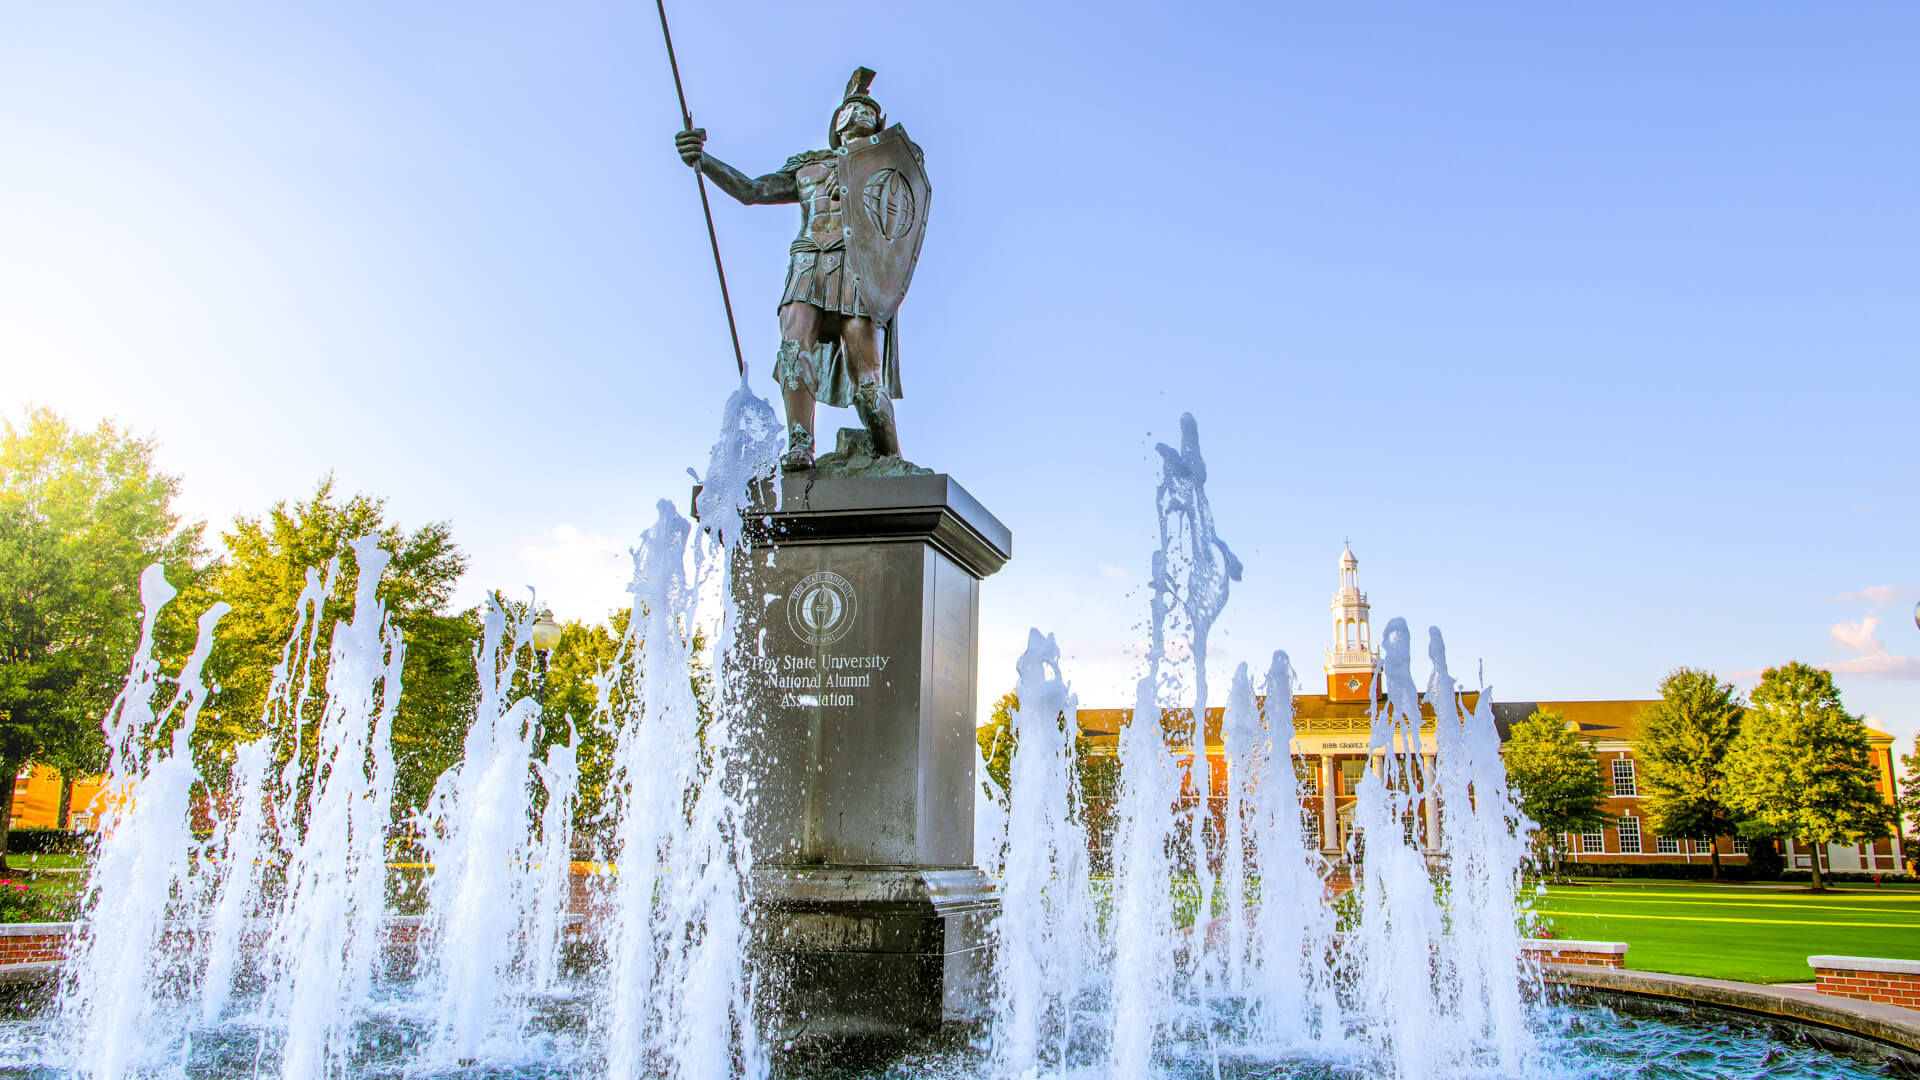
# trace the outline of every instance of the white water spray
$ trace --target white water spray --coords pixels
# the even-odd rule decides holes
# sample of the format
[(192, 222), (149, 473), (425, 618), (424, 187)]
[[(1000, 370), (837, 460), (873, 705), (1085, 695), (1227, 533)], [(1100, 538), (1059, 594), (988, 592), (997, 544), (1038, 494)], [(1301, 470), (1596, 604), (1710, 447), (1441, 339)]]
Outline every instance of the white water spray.
[(1017, 707), (1011, 726), (1015, 745), (1010, 767), (1010, 803), (997, 933), (995, 974), (1000, 990), (994, 1033), (997, 1059), (1010, 1070), (1036, 1066), (1058, 1070), (1065, 1066), (1076, 1031), (1075, 1001), (1090, 973), (1093, 926), (1087, 845), (1078, 811), (1081, 799), (1073, 777), (1078, 704), (1060, 673), (1058, 644), (1035, 629), (1018, 664)]

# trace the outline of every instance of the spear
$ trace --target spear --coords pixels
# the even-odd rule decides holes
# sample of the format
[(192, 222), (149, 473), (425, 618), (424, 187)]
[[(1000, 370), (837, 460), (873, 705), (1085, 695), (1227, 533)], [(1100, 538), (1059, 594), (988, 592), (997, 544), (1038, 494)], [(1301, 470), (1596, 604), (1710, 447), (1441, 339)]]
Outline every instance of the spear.
[[(707, 229), (739, 373), (745, 377), (745, 366), (717, 239), (703, 173), (696, 166), (695, 176)], [(664, 39), (683, 117), (684, 130), (692, 130), (693, 126), (675, 56), (663, 0), (656, 0)]]

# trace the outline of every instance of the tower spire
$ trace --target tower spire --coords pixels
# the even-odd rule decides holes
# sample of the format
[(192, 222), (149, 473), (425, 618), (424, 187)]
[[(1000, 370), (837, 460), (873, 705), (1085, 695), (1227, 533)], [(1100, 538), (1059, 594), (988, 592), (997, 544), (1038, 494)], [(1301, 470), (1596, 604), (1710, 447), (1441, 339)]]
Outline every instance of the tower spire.
[(1357, 583), (1357, 561), (1348, 539), (1339, 560), (1338, 585), (1330, 606), (1333, 618), (1333, 640), (1326, 653), (1326, 669), (1329, 698), (1335, 701), (1366, 701), (1371, 693), (1375, 659), (1370, 633), (1368, 599)]

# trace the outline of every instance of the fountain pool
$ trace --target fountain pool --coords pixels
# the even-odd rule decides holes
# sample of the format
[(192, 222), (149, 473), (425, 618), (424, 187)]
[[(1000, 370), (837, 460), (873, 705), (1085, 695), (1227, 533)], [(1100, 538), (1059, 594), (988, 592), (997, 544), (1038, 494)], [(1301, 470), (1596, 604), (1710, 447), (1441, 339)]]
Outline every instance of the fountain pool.
[[(1730, 1018), (1647, 1018), (1595, 1006), (1550, 1006), (1536, 1010), (1543, 1059), (1523, 1072), (1474, 1072), (1482, 1080), (1745, 1080), (1859, 1080), (1909, 1075), (1872, 1056), (1829, 1049)], [(432, 1004), (397, 989), (370, 1002), (354, 1027), (348, 1075), (356, 1080), (409, 1080), (420, 1077), (472, 1080), (589, 1080), (607, 1075), (607, 1051), (584, 1033), (588, 1027), (579, 1002), (560, 992), (536, 1011), (536, 1022), (514, 1039), (486, 1045), (484, 1056), (469, 1066), (433, 1053), (437, 1022)], [(835, 1062), (806, 1057), (776, 1061), (777, 1074), (810, 1080), (971, 1080), (1009, 1075), (998, 1070), (984, 1030), (958, 1029), (922, 1043), (887, 1048), (884, 1062)], [(1223, 1078), (1310, 1080), (1366, 1080), (1384, 1075), (1369, 1061), (1300, 1048), (1240, 1046), (1219, 1054), (1200, 1042), (1168, 1044), (1156, 1060), (1156, 1075), (1173, 1080)], [(271, 1030), (249, 1022), (243, 1013), (217, 1027), (195, 1029), (184, 1058), (168, 1054), (136, 1065), (142, 1075), (218, 1080), (279, 1076), (282, 1068)], [(0, 1021), (0, 1080), (51, 1080), (72, 1075), (69, 1048), (53, 1018)], [(1105, 1075), (1102, 1049), (1089, 1044), (1060, 1075), (1091, 1078)]]

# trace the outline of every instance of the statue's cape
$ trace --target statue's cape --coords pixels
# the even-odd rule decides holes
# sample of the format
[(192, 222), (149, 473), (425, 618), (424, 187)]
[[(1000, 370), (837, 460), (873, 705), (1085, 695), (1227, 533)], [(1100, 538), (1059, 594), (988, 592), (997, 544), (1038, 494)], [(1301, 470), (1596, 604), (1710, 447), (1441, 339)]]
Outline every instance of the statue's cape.
[[(831, 407), (847, 408), (852, 406), (857, 381), (846, 361), (844, 350), (838, 339), (820, 346), (815, 395), (816, 400)], [(884, 328), (876, 326), (876, 331), (882, 335), (882, 385), (889, 398), (898, 399), (903, 397), (900, 374), (898, 343), (898, 315), (892, 323)]]

